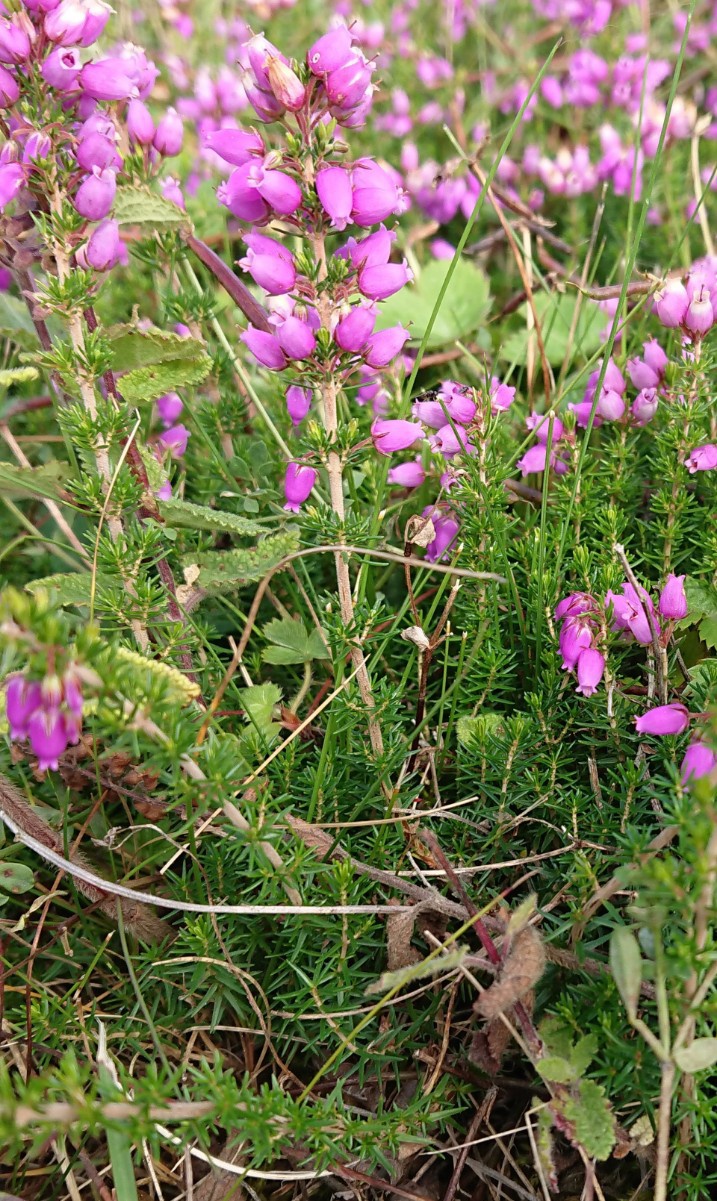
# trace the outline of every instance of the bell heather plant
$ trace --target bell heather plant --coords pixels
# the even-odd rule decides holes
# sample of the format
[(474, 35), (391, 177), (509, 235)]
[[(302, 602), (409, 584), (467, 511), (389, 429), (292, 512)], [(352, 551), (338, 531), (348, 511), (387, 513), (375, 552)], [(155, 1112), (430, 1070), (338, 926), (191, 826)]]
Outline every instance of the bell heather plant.
[(254, 1190), (436, 1193), (675, 1197), (699, 1201), (709, 1193), (717, 1150), (713, 1119), (717, 742), (717, 498), (715, 172), (714, 22), (703, 6), (679, 13), (620, 0), (343, 4), (319, 12), (282, 0), (226, 11), (185, 1), (131, 18), (100, 0), (9, 0), (0, 14), (0, 496), (4, 518), (0, 610), (0, 936), (4, 1057), (0, 1063), (0, 1182), (10, 1196), (200, 1196), (218, 1172)]

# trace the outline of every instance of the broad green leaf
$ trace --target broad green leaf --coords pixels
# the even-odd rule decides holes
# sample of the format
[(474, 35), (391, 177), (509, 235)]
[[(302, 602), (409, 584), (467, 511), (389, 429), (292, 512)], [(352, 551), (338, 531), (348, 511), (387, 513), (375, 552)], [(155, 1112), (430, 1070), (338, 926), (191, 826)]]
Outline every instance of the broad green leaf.
[(543, 1079), (557, 1083), (567, 1083), (576, 1079), (578, 1074), (573, 1064), (563, 1057), (553, 1055), (544, 1057), (536, 1061), (536, 1068)]
[[(458, 340), (474, 338), (487, 315), (490, 305), (489, 281), (482, 270), (470, 261), (462, 258), (457, 264), (428, 341), (428, 348), (442, 347)], [(383, 329), (401, 322), (409, 328), (412, 342), (421, 343), (450, 265), (448, 261), (434, 260), (427, 264), (415, 285), (402, 290), (381, 305), (377, 327)]]
[(298, 548), (298, 536), (295, 530), (288, 529), (282, 532), (265, 538), (254, 547), (233, 549), (225, 551), (210, 551), (183, 558), (183, 564), (188, 568), (199, 567), (199, 574), (194, 583), (211, 595), (233, 590), (242, 584), (259, 580), (287, 556)]
[(195, 385), (203, 381), (211, 370), (212, 362), (207, 353), (203, 352), (197, 358), (188, 360), (178, 359), (134, 370), (123, 376), (118, 382), (123, 397), (130, 405), (153, 401), (168, 392)]
[(0, 888), (10, 893), (23, 893), (34, 886), (34, 874), (30, 868), (20, 863), (0, 861)]
[(199, 530), (215, 530), (251, 536), (260, 536), (264, 531), (264, 527), (257, 522), (242, 516), (173, 498), (166, 501), (157, 501), (160, 514), (167, 524), (172, 527)]
[(248, 720), (259, 729), (261, 733), (273, 734), (278, 727), (273, 720), (273, 709), (281, 701), (281, 690), (274, 684), (255, 685), (240, 690), (240, 703), (246, 711)]
[(152, 227), (152, 231), (164, 228), (188, 225), (188, 219), (185, 213), (176, 205), (159, 194), (143, 187), (123, 187), (118, 190), (114, 202), (112, 215), (120, 225), (147, 224)]
[(39, 377), (39, 373), (38, 369), (30, 365), (0, 370), (0, 388), (9, 388), (16, 384), (20, 384), (31, 381)]
[[(91, 596), (91, 585), (92, 577), (90, 572), (75, 572), (71, 573), (60, 573), (28, 582), (26, 589), (34, 594), (43, 591), (53, 592), (56, 603), (62, 607), (69, 605), (89, 605)], [(96, 594), (119, 592), (119, 586), (113, 578), (100, 574), (96, 578)]]
[(699, 625), (698, 632), (701, 639), (709, 649), (717, 649), (717, 612), (716, 612), (702, 619)]
[[(547, 358), (551, 365), (561, 365), (570, 349), (570, 361), (578, 356), (587, 358), (600, 347), (600, 333), (605, 323), (605, 316), (594, 304), (583, 297), (575, 330), (570, 337), (578, 298), (573, 293), (555, 293), (550, 295), (540, 292), (533, 298), (542, 334)], [(528, 350), (528, 330), (524, 329), (515, 331), (502, 341), (499, 353), (504, 360), (521, 365), (527, 364)], [(525, 317), (527, 306), (518, 311)], [(537, 339), (532, 335), (535, 348), (537, 354)]]
[(576, 1143), (583, 1147), (589, 1157), (602, 1161), (609, 1157), (615, 1142), (615, 1119), (602, 1087), (590, 1080), (582, 1080), (579, 1085), (577, 1097), (566, 1098), (562, 1106), (566, 1118), (573, 1125)]
[(38, 344), (38, 337), (27, 307), (24, 302), (6, 292), (0, 292), (0, 334), (6, 336), (17, 345), (27, 349), (34, 349)]
[(0, 494), (14, 498), (46, 497), (53, 498), (61, 497), (63, 489), (62, 485), (69, 475), (69, 466), (54, 459), (53, 461), (38, 467), (25, 467), (4, 461), (0, 462)]
[(276, 665), (285, 665), (306, 663), (316, 659), (326, 659), (328, 655), (323, 642), (317, 630), (308, 632), (300, 620), (277, 618), (266, 625), (263, 630), (264, 635), (273, 645), (265, 649), (262, 656), (264, 661)]
[(682, 1071), (690, 1074), (704, 1070), (713, 1066), (717, 1061), (717, 1037), (702, 1037), (696, 1039), (690, 1044), (675, 1051), (673, 1057), (678, 1068)]
[(125, 372), (148, 366), (174, 361), (196, 361), (204, 353), (204, 347), (198, 340), (191, 337), (182, 337), (176, 333), (159, 329), (155, 327), (144, 330), (130, 324), (111, 326), (106, 332), (111, 344), (112, 361), (111, 365), (114, 372)]
[(628, 1014), (632, 1019), (636, 1015), (642, 977), (642, 960), (639, 943), (634, 934), (625, 927), (617, 927), (612, 931), (609, 956), (612, 973), (617, 987)]

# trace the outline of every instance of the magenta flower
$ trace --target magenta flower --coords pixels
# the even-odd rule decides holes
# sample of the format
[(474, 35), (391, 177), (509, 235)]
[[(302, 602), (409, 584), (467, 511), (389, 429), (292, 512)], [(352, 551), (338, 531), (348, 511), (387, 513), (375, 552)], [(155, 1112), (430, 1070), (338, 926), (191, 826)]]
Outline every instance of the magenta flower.
[(0, 212), (4, 209), (15, 197), (24, 185), (26, 181), (26, 169), (20, 163), (14, 162), (0, 163)]
[(373, 334), (368, 340), (363, 353), (367, 364), (376, 369), (384, 368), (396, 358), (411, 335), (401, 324)]
[(648, 645), (652, 640), (652, 634), (648, 611), (651, 616), (657, 633), (660, 632), (659, 621), (651, 599), (646, 591), (641, 588), (639, 597), (634, 587), (628, 582), (624, 582), (622, 589), (622, 593), (618, 594), (610, 590), (606, 593), (605, 604), (613, 604), (613, 630), (628, 632), (641, 644)]
[(159, 437), (158, 441), (164, 449), (169, 451), (172, 458), (177, 459), (182, 457), (186, 452), (190, 431), (182, 424), (178, 424), (166, 429)]
[(308, 322), (290, 314), (281, 324), (276, 326), (276, 339), (282, 351), (291, 360), (301, 360), (309, 358), (313, 353), (316, 347), (316, 338)]
[(475, 453), (476, 449), (475, 445), (469, 441), (467, 433), (461, 427), (446, 423), (434, 434), (429, 437), (429, 441), (434, 451), (438, 452), (445, 458), (450, 460), (458, 454), (462, 453), (471, 455)]
[(352, 175), (353, 199), (351, 216), (357, 225), (366, 226), (376, 224), (401, 211), (402, 203), (402, 194), (392, 176), (377, 164), (369, 160), (362, 160), (354, 164)]
[(341, 256), (349, 258), (354, 268), (359, 271), (363, 268), (381, 266), (388, 263), (396, 236), (395, 231), (388, 231), (382, 224), (377, 231), (358, 241), (352, 238), (348, 239), (346, 246), (339, 252)]
[(377, 310), (374, 304), (361, 304), (356, 306), (344, 317), (339, 320), (333, 332), (334, 340), (341, 350), (350, 353), (358, 353), (364, 348), (373, 331), (377, 315)]
[(635, 720), (637, 733), (659, 736), (681, 734), (687, 729), (691, 715), (682, 703), (673, 703), (653, 708)]
[(559, 602), (555, 611), (555, 616), (556, 620), (562, 620), (568, 617), (574, 617), (583, 614), (596, 611), (598, 607), (596, 600), (589, 593), (581, 592), (576, 592), (569, 595)]
[(116, 141), (114, 137), (110, 138), (99, 132), (91, 132), (79, 139), (75, 151), (75, 156), (80, 167), (87, 172), (92, 172), (95, 168), (102, 170), (111, 167), (121, 166), (121, 159), (118, 154)]
[(331, 219), (332, 227), (338, 230), (344, 230), (351, 217), (353, 198), (351, 180), (347, 170), (338, 166), (329, 166), (321, 169), (316, 176), (316, 188), (319, 199), (325, 212)]
[(433, 522), (436, 537), (426, 547), (425, 557), (428, 562), (438, 562), (447, 557), (447, 553), (458, 535), (460, 524), (453, 513), (443, 513), (431, 505), (423, 511), (423, 516), (430, 516)]
[(239, 336), (259, 363), (271, 370), (283, 370), (286, 366), (288, 361), (277, 339), (274, 335), (250, 327)]
[(250, 179), (254, 167), (252, 161), (247, 161), (233, 171), (226, 182), (220, 185), (217, 191), (217, 198), (238, 219), (252, 223), (263, 223), (269, 218), (271, 211), (269, 204), (264, 200)]
[(79, 76), (79, 85), (85, 95), (101, 101), (127, 100), (139, 93), (134, 65), (130, 59), (119, 56), (110, 57), (86, 64), (81, 70)]
[(321, 37), (312, 45), (307, 54), (307, 62), (311, 72), (320, 77), (346, 66), (354, 56), (351, 34), (347, 26), (341, 25)]
[(116, 177), (113, 170), (94, 168), (91, 174), (87, 176), (76, 192), (73, 203), (78, 213), (89, 220), (97, 221), (102, 219), (108, 215), (114, 202), (116, 191)]
[(289, 462), (286, 468), (284, 488), (286, 502), (283, 509), (298, 513), (301, 505), (305, 502), (315, 485), (318, 473), (313, 467), (299, 463)]
[(172, 490), (171, 483), (167, 480), (155, 491), (154, 495), (161, 500), (170, 500), (172, 497)]
[(425, 482), (426, 474), (419, 458), (390, 468), (388, 474), (388, 483), (411, 489), (419, 487)]
[(684, 787), (692, 780), (697, 780), (714, 772), (717, 765), (717, 755), (701, 739), (697, 739), (688, 746), (681, 765), (681, 780)]
[[(526, 427), (533, 432), (537, 442), (547, 446), (551, 423), (549, 415), (532, 413), (526, 419)], [(552, 424), (552, 446), (561, 439), (564, 433), (564, 426), (559, 417), (553, 415)]]
[(562, 657), (561, 669), (571, 671), (575, 669), (579, 657), (584, 651), (592, 646), (593, 636), (593, 625), (587, 619), (571, 618), (565, 620), (561, 628), (559, 639), (559, 646)]
[(44, 31), (49, 40), (64, 45), (73, 45), (88, 46), (95, 42), (101, 35), (113, 10), (109, 5), (100, 0), (60, 0), (59, 4), (46, 14), (44, 22)]
[(624, 415), (625, 409), (625, 403), (621, 394), (615, 390), (603, 388), (597, 403), (596, 413), (605, 421), (617, 421)]
[(4, 17), (0, 18), (0, 62), (12, 65), (17, 65), (25, 62), (29, 59), (35, 34), (34, 28), (27, 19), (16, 13), (13, 18), (9, 20)]
[(400, 264), (387, 263), (383, 265), (367, 266), (359, 271), (358, 280), (358, 286), (363, 295), (372, 300), (384, 300), (398, 292), (404, 285), (413, 280), (413, 274), (405, 262)]
[(253, 185), (266, 204), (279, 215), (290, 215), (298, 209), (302, 202), (302, 194), (300, 186), (293, 178), (278, 170), (267, 169), (257, 164), (250, 164), (248, 174), (248, 183)]
[(657, 605), (661, 615), (671, 621), (680, 621), (687, 616), (687, 596), (685, 592), (685, 577), (681, 575), (674, 575), (670, 572), (661, 593)]
[(371, 429), (371, 436), (376, 450), (380, 453), (386, 455), (409, 448), (424, 437), (423, 427), (418, 423), (400, 419), (378, 419), (374, 420)]
[(701, 471), (711, 470), (717, 467), (717, 445), (713, 444), (706, 444), (702, 446), (694, 448), (686, 459), (685, 464), (691, 474)]
[(672, 279), (666, 282), (664, 286), (655, 293), (654, 306), (658, 317), (663, 326), (667, 328), (677, 328), (683, 323), (690, 302), (686, 289), (680, 280)]
[(296, 269), (291, 252), (279, 243), (270, 238), (257, 233), (248, 233), (244, 239), (248, 247), (247, 255), (239, 261), (239, 266), (250, 273), (255, 282), (270, 295), (283, 295), (293, 290), (296, 280)]
[(693, 298), (689, 302), (683, 321), (685, 328), (695, 335), (701, 336), (708, 332), (714, 323), (714, 315), (709, 290), (705, 287), (700, 287)]
[(605, 666), (605, 659), (603, 653), (592, 647), (588, 647), (579, 653), (576, 668), (578, 683), (577, 692), (587, 697), (591, 696), (596, 692), (597, 688), (603, 677)]
[(226, 162), (236, 166), (241, 166), (251, 162), (255, 158), (264, 156), (265, 150), (263, 139), (253, 130), (230, 128), (221, 128), (215, 130), (207, 131), (203, 136), (203, 145), (215, 153)]
[(108, 270), (115, 266), (122, 260), (124, 249), (120, 236), (118, 223), (108, 218), (94, 229), (85, 248), (85, 259), (88, 265), (95, 270), (100, 271)]
[(5, 107), (9, 107), (16, 103), (19, 98), (20, 92), (20, 87), (14, 75), (5, 67), (0, 65), (0, 106)]
[(134, 98), (129, 101), (126, 113), (126, 121), (128, 133), (132, 142), (144, 146), (151, 146), (155, 133), (155, 125), (151, 113), (143, 101), (138, 98)]
[(10, 735), (12, 739), (21, 739), (27, 736), (29, 719), (41, 704), (42, 696), (39, 682), (28, 680), (23, 674), (11, 676), (6, 685), (6, 715), (10, 729)]
[(59, 758), (64, 752), (69, 744), (78, 740), (79, 735), (68, 727), (65, 715), (57, 709), (53, 710), (37, 709), (29, 720), (27, 730), (32, 750), (37, 757), (39, 771), (58, 770)]
[(170, 106), (166, 111), (157, 125), (153, 140), (154, 147), (163, 157), (172, 157), (178, 155), (182, 148), (184, 132), (182, 121), (175, 109)]
[(646, 426), (654, 417), (659, 406), (658, 396), (655, 388), (643, 388), (638, 394), (632, 404), (630, 412), (633, 423), (639, 427)]
[(490, 381), (489, 398), (491, 406), (491, 411), (494, 416), (509, 409), (513, 402), (515, 397), (516, 389), (501, 382), (495, 375)]
[(41, 73), (46, 82), (53, 88), (59, 91), (72, 91), (80, 73), (82, 62), (77, 49), (57, 46), (47, 57), (43, 62), (41, 68)]
[(304, 419), (310, 410), (313, 394), (310, 388), (297, 385), (291, 385), (287, 388), (286, 395), (287, 410), (294, 426), (299, 425)]
[[(529, 447), (525, 454), (517, 461), (516, 465), (520, 470), (523, 477), (532, 474), (543, 473), (545, 470), (547, 459), (547, 445), (541, 442), (537, 442), (533, 446)], [(551, 463), (554, 457), (551, 453)]]
[(177, 422), (183, 411), (183, 403), (177, 392), (171, 392), (159, 397), (156, 402), (159, 417), (163, 425), (168, 428)]

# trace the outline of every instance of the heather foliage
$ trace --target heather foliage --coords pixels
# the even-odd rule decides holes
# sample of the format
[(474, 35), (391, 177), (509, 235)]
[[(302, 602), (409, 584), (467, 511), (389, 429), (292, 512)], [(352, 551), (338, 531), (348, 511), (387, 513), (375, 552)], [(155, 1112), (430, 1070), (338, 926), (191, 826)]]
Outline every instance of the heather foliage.
[(8, 1196), (152, 1198), (287, 1195), (597, 1197), (705, 1198), (715, 1185), (717, 785), (717, 258), (713, 244), (717, 91), (710, 83), (717, 8), (596, 0), (335, 3), (163, 4), (150, 14), (91, 0), (7, 0), (0, 13), (0, 491), (4, 535), (0, 552), (0, 1018), (0, 1183)]

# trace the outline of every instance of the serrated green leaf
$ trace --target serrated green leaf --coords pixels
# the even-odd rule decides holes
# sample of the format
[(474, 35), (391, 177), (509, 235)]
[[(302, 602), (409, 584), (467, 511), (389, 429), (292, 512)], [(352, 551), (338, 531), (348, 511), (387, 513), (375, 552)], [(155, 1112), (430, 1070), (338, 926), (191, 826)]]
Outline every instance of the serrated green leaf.
[(532, 1104), (537, 1113), (537, 1130), (536, 1141), (538, 1157), (549, 1188), (554, 1192), (558, 1192), (558, 1181), (554, 1158), (552, 1129), (553, 1123), (553, 1116), (549, 1108), (536, 1099)]
[(111, 344), (112, 370), (116, 372), (125, 372), (156, 364), (177, 361), (197, 361), (204, 352), (203, 344), (193, 337), (182, 337), (176, 333), (155, 327), (148, 329), (140, 329), (130, 323), (111, 327), (105, 332)]
[(185, 556), (182, 563), (187, 567), (199, 567), (199, 575), (195, 582), (197, 586), (211, 595), (234, 589), (239, 585), (261, 579), (266, 573), (279, 564), (281, 560), (298, 548), (298, 536), (295, 530), (287, 530), (267, 537), (252, 548), (236, 548), (225, 551), (209, 551), (195, 556)]
[(5, 369), (0, 370), (0, 388), (8, 388), (16, 384), (20, 384), (31, 381), (38, 378), (40, 373), (36, 367), (29, 365), (25, 366)]
[(615, 1119), (602, 1087), (589, 1080), (581, 1080), (578, 1089), (578, 1095), (564, 1100), (563, 1111), (569, 1122), (573, 1125), (576, 1143), (583, 1147), (589, 1157), (600, 1161), (608, 1158), (615, 1143)]
[(6, 336), (17, 345), (25, 349), (34, 349), (38, 344), (38, 336), (26, 305), (18, 298), (3, 291), (0, 295), (0, 334)]
[(203, 354), (201, 358), (187, 361), (177, 360), (167, 363), (158, 363), (156, 367), (140, 367), (138, 371), (130, 371), (127, 375), (123, 375), (119, 383), (124, 398), (130, 404), (139, 404), (154, 400), (168, 392), (176, 392), (178, 388), (188, 388), (201, 383), (208, 375), (213, 364), (208, 354)]
[(9, 861), (0, 861), (0, 888), (7, 892), (15, 894), (25, 892), (34, 886), (34, 874), (30, 868), (25, 865)]
[(594, 1058), (597, 1051), (598, 1043), (596, 1036), (591, 1033), (579, 1039), (571, 1051), (569, 1058), (579, 1075), (582, 1075)]
[[(533, 298), (549, 363), (553, 365), (562, 365), (570, 348), (570, 361), (578, 356), (587, 358), (599, 348), (601, 331), (605, 323), (605, 316), (595, 305), (583, 298), (575, 329), (571, 335), (578, 297), (573, 294), (553, 294), (539, 293)], [(499, 353), (504, 360), (521, 365), (527, 364), (529, 339), (527, 328), (514, 332), (502, 341)], [(524, 322), (526, 308), (517, 311), (523, 314)], [(537, 343), (532, 335), (536, 350)]]
[(708, 648), (712, 650), (717, 648), (717, 612), (706, 617), (700, 622), (698, 630), (699, 636)]
[[(460, 259), (457, 264), (428, 341), (428, 348), (440, 347), (467, 338), (474, 337), (487, 315), (490, 305), (489, 281), (481, 269), (466, 259)], [(448, 261), (434, 260), (427, 264), (415, 285), (402, 290), (381, 305), (377, 328), (383, 329), (401, 322), (410, 328), (411, 342), (418, 343), (422, 340), (450, 265)]]
[(256, 522), (243, 516), (173, 498), (166, 501), (157, 501), (160, 514), (169, 526), (179, 528), (222, 531), (251, 536), (260, 536), (266, 528)]
[(567, 1083), (576, 1079), (578, 1074), (573, 1064), (566, 1059), (555, 1055), (544, 1057), (536, 1061), (536, 1068), (543, 1079), (556, 1083)]
[(56, 498), (62, 495), (62, 485), (69, 475), (69, 466), (54, 459), (53, 461), (38, 467), (26, 467), (4, 461), (0, 462), (0, 494), (14, 498), (24, 498), (43, 497)]
[(274, 733), (278, 726), (273, 721), (273, 709), (281, 701), (281, 691), (277, 685), (269, 683), (261, 685), (255, 685), (240, 690), (240, 704), (246, 711), (248, 720), (263, 733)]
[(186, 703), (200, 694), (200, 689), (198, 684), (187, 677), (178, 669), (163, 661), (149, 658), (139, 652), (121, 646), (112, 648), (112, 656), (136, 668), (139, 673), (148, 673), (156, 679), (160, 680), (167, 686), (168, 694), (182, 703)]
[(143, 224), (150, 225), (153, 231), (163, 228), (176, 227), (189, 224), (186, 214), (176, 205), (159, 194), (143, 187), (122, 187), (117, 192), (113, 206), (112, 216), (121, 225)]
[(713, 1037), (696, 1038), (691, 1044), (677, 1049), (673, 1055), (674, 1062), (681, 1071), (691, 1074), (712, 1067), (717, 1061), (717, 1038)]
[(709, 580), (686, 576), (684, 583), (685, 593), (688, 606), (688, 616), (678, 623), (680, 626), (691, 624), (700, 617), (717, 614), (717, 589), (710, 584)]
[(617, 987), (628, 1014), (632, 1019), (636, 1015), (642, 977), (642, 960), (639, 943), (635, 935), (625, 927), (616, 927), (611, 934), (609, 957), (611, 970)]
[(317, 630), (313, 630), (309, 633), (300, 620), (277, 618), (266, 625), (263, 630), (264, 635), (273, 645), (265, 649), (262, 657), (266, 662), (276, 665), (285, 665), (306, 663), (316, 659), (327, 659), (327, 651)]
[[(43, 591), (53, 592), (56, 604), (62, 607), (73, 604), (80, 605), (89, 605), (91, 596), (91, 583), (92, 577), (89, 572), (75, 572), (73, 573), (59, 573), (29, 582), (26, 586), (27, 590), (34, 594)], [(96, 593), (118, 591), (119, 587), (114, 578), (99, 574), (96, 579)]]

